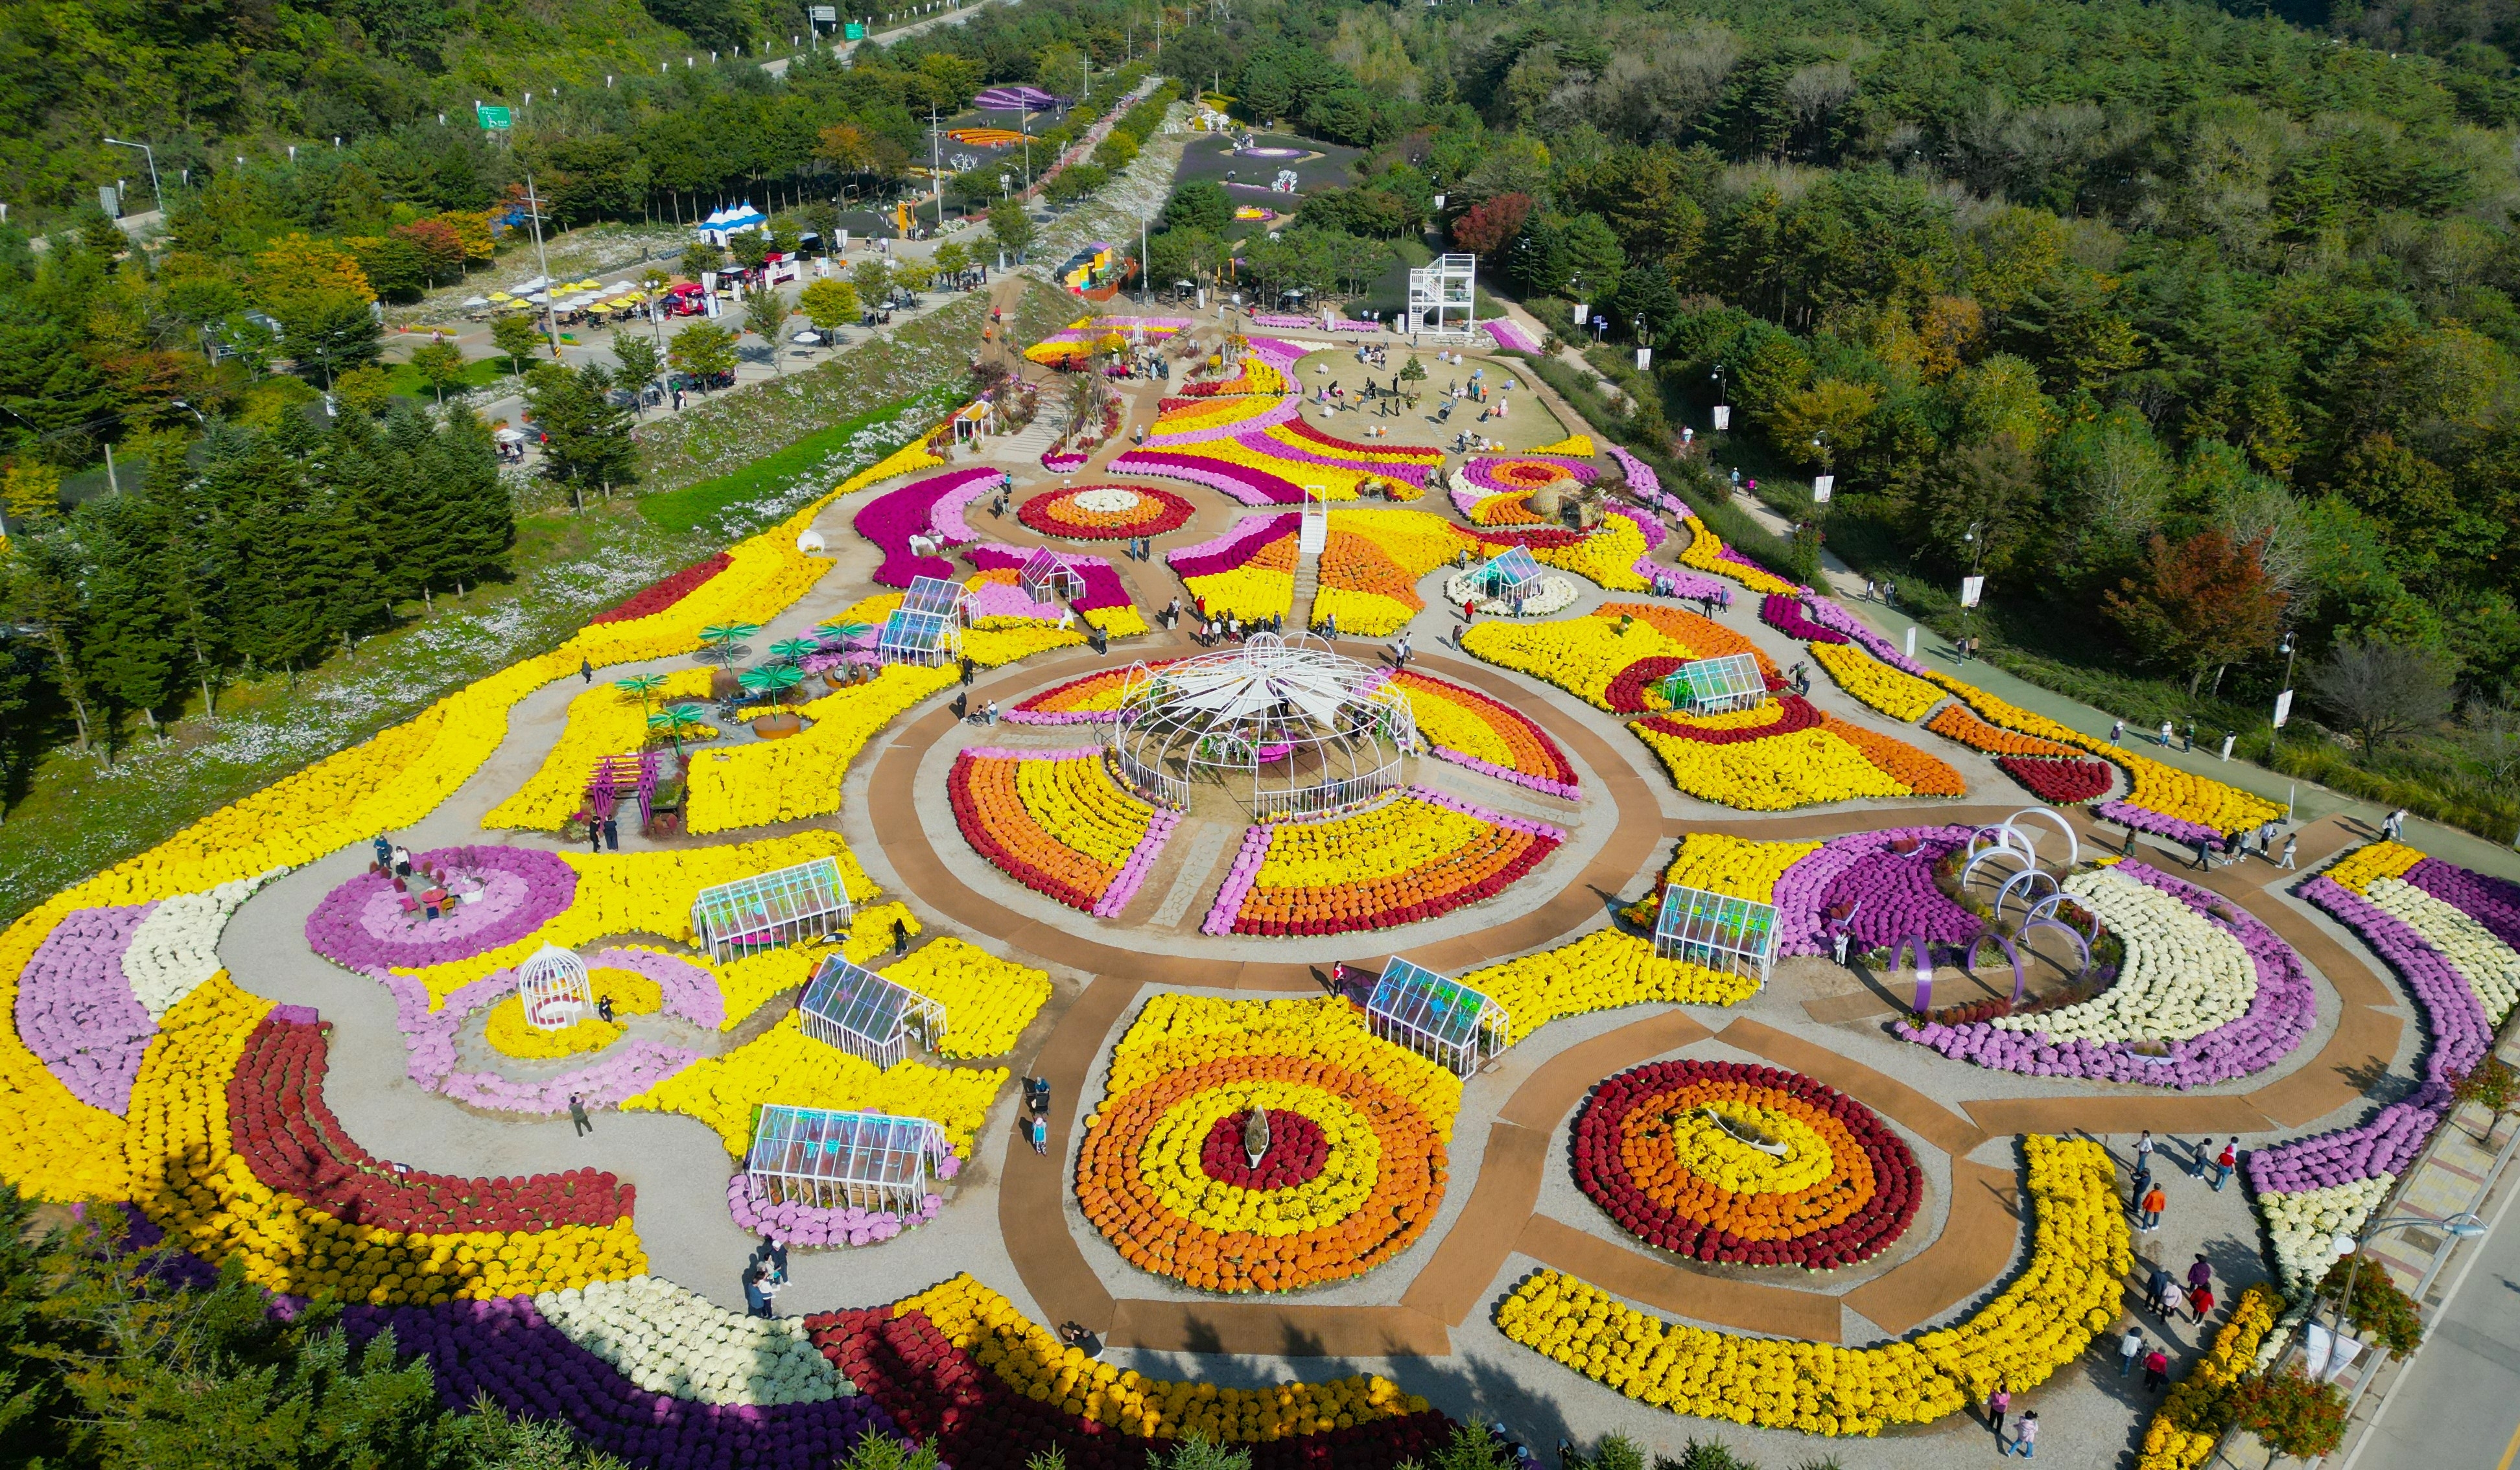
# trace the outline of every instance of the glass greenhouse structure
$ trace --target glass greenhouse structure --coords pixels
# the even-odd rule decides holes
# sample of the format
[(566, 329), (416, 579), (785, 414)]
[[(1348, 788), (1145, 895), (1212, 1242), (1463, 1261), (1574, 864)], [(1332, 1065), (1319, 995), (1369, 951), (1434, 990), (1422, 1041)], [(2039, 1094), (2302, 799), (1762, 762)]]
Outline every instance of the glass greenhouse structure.
[(835, 859), (828, 856), (799, 865), (751, 875), (700, 890), (693, 904), (692, 926), (699, 944), (721, 964), (762, 950), (811, 941), (846, 931), (853, 911)]
[(1483, 598), (1504, 602), (1518, 614), (1525, 600), (1537, 594), (1542, 588), (1543, 571), (1526, 548), (1517, 544), (1480, 567), (1473, 575), (1473, 589)]
[(1369, 1025), (1374, 1036), (1427, 1056), (1464, 1078), (1508, 1045), (1509, 1014), (1481, 992), (1397, 957), (1387, 960), (1367, 1003)]
[(857, 1207), (908, 1215), (922, 1209), (935, 1163), (949, 1152), (943, 1129), (932, 1120), (884, 1114), (765, 1104), (759, 1111), (745, 1167), (749, 1177), (768, 1199), (822, 1208)]
[(1770, 978), (1777, 943), (1777, 912), (1775, 906), (1676, 884), (1666, 887), (1654, 929), (1655, 952), (1661, 958), (1693, 963), (1715, 970), (1756, 977), (1763, 986)]
[(914, 1028), (922, 1044), (933, 1049), (945, 1036), (947, 1017), (943, 1004), (835, 955), (827, 958), (797, 1002), (800, 1028), (808, 1036), (886, 1069), (905, 1058)]
[(1660, 691), (1673, 708), (1691, 715), (1712, 715), (1752, 708), (1766, 701), (1768, 685), (1754, 654), (1736, 653), (1686, 663), (1663, 680)]

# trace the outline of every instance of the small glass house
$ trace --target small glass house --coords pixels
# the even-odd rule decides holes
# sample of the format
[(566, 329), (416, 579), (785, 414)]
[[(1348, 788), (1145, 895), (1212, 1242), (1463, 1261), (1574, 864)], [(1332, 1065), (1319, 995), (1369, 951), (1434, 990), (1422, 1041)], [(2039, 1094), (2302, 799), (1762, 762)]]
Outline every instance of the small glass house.
[(1025, 597), (1036, 602), (1049, 603), (1061, 597), (1072, 600), (1083, 596), (1086, 590), (1085, 578), (1077, 565), (1055, 551), (1044, 548), (1033, 552), (1018, 572), (1018, 587)]
[(934, 1167), (950, 1151), (941, 1126), (929, 1119), (871, 1113), (766, 1104), (759, 1109), (745, 1169), (767, 1199), (830, 1209), (853, 1206), (909, 1216), (922, 1209)]
[(825, 960), (796, 1002), (800, 1026), (805, 1035), (887, 1069), (905, 1058), (913, 1030), (931, 1050), (944, 1039), (948, 1017), (942, 1004), (833, 954)]
[(1387, 960), (1367, 1003), (1369, 1025), (1374, 1036), (1427, 1056), (1460, 1076), (1470, 1076), (1487, 1058), (1502, 1052), (1509, 1042), (1509, 1014), (1480, 992), (1396, 957)]
[(1691, 715), (1715, 715), (1752, 708), (1766, 701), (1768, 685), (1754, 654), (1736, 653), (1687, 663), (1663, 679), (1659, 691), (1673, 708)]
[(1676, 884), (1666, 887), (1655, 924), (1654, 943), (1657, 956), (1731, 973), (1753, 976), (1764, 986), (1770, 977), (1777, 942), (1777, 910), (1771, 905)]
[(956, 661), (961, 651), (960, 624), (953, 616), (930, 612), (911, 612), (905, 608), (890, 612), (880, 629), (877, 650), (881, 663), (932, 667)]
[(1480, 597), (1505, 603), (1516, 613), (1521, 611), (1524, 601), (1541, 591), (1544, 573), (1525, 547), (1516, 545), (1487, 562), (1473, 574), (1473, 587)]
[(519, 997), (526, 1021), (537, 1030), (561, 1030), (596, 1012), (589, 974), (579, 955), (557, 946), (546, 945), (526, 960), (519, 970)]
[(967, 593), (962, 584), (947, 578), (919, 576), (914, 578), (900, 605), (900, 611), (923, 614), (937, 614), (952, 618), (960, 617)]
[(700, 890), (693, 903), (692, 925), (698, 942), (722, 964), (762, 950), (807, 942), (845, 932), (853, 912), (834, 857), (822, 857), (801, 865), (755, 874)]

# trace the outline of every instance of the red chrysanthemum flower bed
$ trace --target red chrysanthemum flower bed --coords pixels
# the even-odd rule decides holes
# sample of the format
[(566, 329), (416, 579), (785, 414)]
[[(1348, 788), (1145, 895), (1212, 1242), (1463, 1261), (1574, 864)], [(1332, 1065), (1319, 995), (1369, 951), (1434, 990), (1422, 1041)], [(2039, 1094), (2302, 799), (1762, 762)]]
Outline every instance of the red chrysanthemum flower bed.
[[(1052, 491), (1029, 498), (1017, 509), (1018, 521), (1040, 534), (1076, 539), (1101, 540), (1158, 535), (1176, 529), (1190, 520), (1194, 509), (1188, 500), (1169, 491), (1141, 485), (1096, 485)], [(1079, 497), (1117, 491), (1136, 497), (1136, 504), (1124, 511), (1102, 511), (1080, 503)]]
[(1282, 1189), (1300, 1185), (1319, 1176), (1328, 1161), (1328, 1142), (1320, 1126), (1302, 1113), (1283, 1108), (1269, 1115), (1270, 1144), (1256, 1168), (1250, 1164), (1243, 1137), (1246, 1115), (1238, 1114), (1218, 1119), (1201, 1145), (1200, 1168), (1208, 1178), (1227, 1184), (1253, 1189)]
[(612, 607), (599, 613), (588, 620), (591, 625), (630, 620), (665, 610), (731, 565), (731, 557), (723, 552), (662, 578)]
[(1998, 757), (1997, 764), (2040, 799), (2053, 805), (2071, 805), (2095, 799), (2111, 789), (2112, 768), (2102, 761), (2088, 759), (2053, 759), (2005, 755)]

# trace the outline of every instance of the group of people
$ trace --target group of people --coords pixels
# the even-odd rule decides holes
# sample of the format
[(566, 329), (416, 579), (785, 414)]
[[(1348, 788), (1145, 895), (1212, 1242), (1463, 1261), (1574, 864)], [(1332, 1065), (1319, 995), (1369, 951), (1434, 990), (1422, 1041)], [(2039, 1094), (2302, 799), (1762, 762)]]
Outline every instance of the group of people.
[[(1257, 618), (1246, 622), (1238, 615), (1229, 613), (1217, 616), (1201, 616), (1195, 639), (1203, 646), (1213, 646), (1222, 641), (1239, 642), (1251, 633), (1283, 633), (1284, 614), (1273, 614), (1266, 618)], [(1168, 611), (1177, 619), (1179, 608), (1177, 600)]]
[(788, 1282), (788, 1250), (786, 1244), (765, 1234), (750, 1256), (742, 1277), (747, 1315), (766, 1318), (774, 1315), (775, 1296)]

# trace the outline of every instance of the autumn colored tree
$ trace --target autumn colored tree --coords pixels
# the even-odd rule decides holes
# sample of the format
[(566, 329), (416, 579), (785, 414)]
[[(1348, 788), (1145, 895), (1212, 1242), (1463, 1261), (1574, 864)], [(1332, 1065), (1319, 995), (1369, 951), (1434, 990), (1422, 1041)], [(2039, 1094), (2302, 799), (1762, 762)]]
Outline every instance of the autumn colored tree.
[(252, 280), (257, 296), (267, 305), (289, 297), (342, 295), (354, 297), (363, 303), (374, 301), (378, 295), (354, 254), (340, 243), (314, 239), (302, 233), (293, 233), (272, 243), (253, 257)]
[(418, 251), (432, 282), (446, 275), (459, 272), (467, 259), (467, 248), (464, 241), (452, 225), (441, 219), (426, 219), (395, 227), (388, 233), (407, 242)]
[(2175, 544), (2158, 532), (2150, 538), (2138, 575), (2123, 580), (2119, 590), (2104, 595), (2105, 609), (2146, 656), (2189, 673), (2189, 694), (2195, 694), (2206, 669), (2220, 666), (2274, 646), (2286, 596), (2269, 577), (2261, 561), (2262, 538), (2235, 548), (2220, 530), (2206, 530)]
[(446, 225), (454, 234), (468, 261), (487, 261), (494, 255), (495, 238), (488, 212), (483, 210), (447, 210), (432, 217), (432, 222)]
[(1520, 234), (1534, 207), (1534, 200), (1527, 194), (1516, 192), (1498, 196), (1472, 207), (1458, 218), (1452, 228), (1454, 243), (1473, 254), (1487, 255), (1500, 251)]

